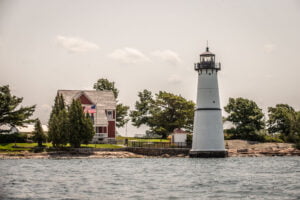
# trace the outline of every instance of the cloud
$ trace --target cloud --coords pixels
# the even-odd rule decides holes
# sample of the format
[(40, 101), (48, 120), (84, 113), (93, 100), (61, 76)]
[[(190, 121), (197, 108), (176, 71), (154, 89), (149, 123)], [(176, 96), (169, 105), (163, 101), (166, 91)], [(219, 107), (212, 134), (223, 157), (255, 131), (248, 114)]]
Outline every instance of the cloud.
[(112, 52), (112, 53), (108, 55), (109, 57), (120, 62), (130, 64), (134, 64), (140, 62), (146, 62), (151, 60), (140, 51), (136, 49), (132, 48), (124, 47), (126, 48), (121, 49), (117, 49)]
[(273, 44), (269, 43), (271, 44), (265, 44), (263, 47), (264, 51), (267, 53), (271, 53), (276, 50), (276, 46), (277, 45)]
[(168, 82), (170, 83), (177, 84), (182, 82), (182, 79), (179, 75), (173, 74), (168, 78)]
[(161, 59), (166, 62), (170, 63), (171, 64), (178, 64), (182, 62), (181, 58), (179, 56), (176, 52), (169, 50), (156, 50), (158, 51), (154, 51), (153, 50), (152, 55), (157, 57)]
[(69, 37), (58, 35), (56, 38), (56, 42), (62, 47), (66, 49), (70, 52), (75, 53), (87, 52), (88, 51), (96, 50), (99, 48), (96, 44), (85, 40), (80, 38), (73, 37)]
[(52, 107), (50, 105), (46, 104), (43, 104), (39, 106), (39, 109), (43, 111), (50, 111)]

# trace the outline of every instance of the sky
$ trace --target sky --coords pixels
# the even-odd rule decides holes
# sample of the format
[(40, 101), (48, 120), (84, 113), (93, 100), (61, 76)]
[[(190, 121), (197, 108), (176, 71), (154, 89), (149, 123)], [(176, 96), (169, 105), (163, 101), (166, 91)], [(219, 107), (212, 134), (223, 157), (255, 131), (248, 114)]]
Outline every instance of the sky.
[[(47, 124), (56, 93), (58, 89), (92, 89), (95, 82), (100, 78), (105, 78), (115, 82), (120, 92), (118, 100), (133, 109), (139, 91), (147, 89), (155, 93), (161, 90), (181, 95), (187, 99), (196, 101), (197, 73), (193, 70), (194, 64), (199, 61), (199, 54), (205, 51), (207, 40), (211, 51), (215, 53), (217, 61), (221, 62), (222, 68), (218, 75), (221, 104), (223, 108), (228, 102), (229, 97), (241, 97), (253, 100), (266, 112), (267, 107), (285, 102), (300, 111), (300, 49), (300, 1), (294, 0), (188, 0), (105, 0), (44, 0), (0, 0), (0, 85), (9, 85), (13, 94), (24, 99), (22, 105), (37, 105), (34, 117), (40, 118), (43, 124)], [(126, 135), (143, 134), (146, 128), (136, 129), (129, 124)], [(123, 128), (118, 130), (123, 136), (127, 131)]]

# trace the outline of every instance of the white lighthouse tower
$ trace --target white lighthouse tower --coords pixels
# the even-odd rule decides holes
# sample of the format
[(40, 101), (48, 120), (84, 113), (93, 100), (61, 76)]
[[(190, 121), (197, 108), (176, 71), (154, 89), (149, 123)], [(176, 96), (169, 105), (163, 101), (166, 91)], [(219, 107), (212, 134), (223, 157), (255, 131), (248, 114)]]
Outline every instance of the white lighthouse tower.
[(224, 145), (224, 138), (222, 121), (222, 117), (220, 105), (218, 83), (218, 79), (217, 75), (219, 70), (221, 70), (221, 64), (215, 62), (215, 55), (209, 51), (208, 46), (205, 53), (200, 54), (200, 62), (195, 64), (195, 69), (198, 73), (197, 101), (197, 106), (195, 112), (194, 120), (193, 139), (192, 148), (190, 151), (190, 157), (227, 157), (227, 152)]

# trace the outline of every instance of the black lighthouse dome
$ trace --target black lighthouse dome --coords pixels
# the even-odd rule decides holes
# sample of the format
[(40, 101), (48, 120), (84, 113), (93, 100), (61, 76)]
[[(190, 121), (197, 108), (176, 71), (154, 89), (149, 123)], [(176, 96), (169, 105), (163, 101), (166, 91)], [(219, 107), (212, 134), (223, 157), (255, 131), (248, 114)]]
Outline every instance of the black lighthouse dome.
[(216, 71), (220, 70), (220, 63), (215, 63), (215, 54), (209, 51), (209, 47), (206, 47), (206, 51), (201, 54), (200, 55), (200, 61), (199, 63), (195, 63), (195, 70), (198, 71), (199, 71), (203, 69), (215, 69)]

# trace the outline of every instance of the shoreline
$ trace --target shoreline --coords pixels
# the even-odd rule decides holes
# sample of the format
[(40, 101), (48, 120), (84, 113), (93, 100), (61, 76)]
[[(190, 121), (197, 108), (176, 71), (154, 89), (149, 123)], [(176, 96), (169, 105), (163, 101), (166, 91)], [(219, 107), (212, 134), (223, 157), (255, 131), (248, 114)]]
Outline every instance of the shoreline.
[[(189, 156), (187, 155), (181, 154), (173, 156), (166, 154), (164, 154), (160, 156), (150, 156), (137, 154), (125, 151), (115, 152), (109, 152), (105, 151), (107, 152), (100, 152), (102, 153), (97, 152), (90, 154), (84, 154), (80, 153), (75, 155), (67, 153), (63, 154), (55, 154), (57, 155), (50, 154), (46, 153), (48, 152), (38, 153), (23, 152), (17, 153), (0, 153), (0, 160), (21, 159), (108, 159), (115, 158), (119, 159), (126, 158), (189, 158)], [(269, 152), (264, 152), (252, 154), (248, 153), (230, 153), (230, 149), (228, 152), (229, 152), (228, 158), (233, 157), (281, 157), (300, 156), (300, 151), (298, 150), (287, 153)]]
[[(95, 159), (118, 158), (189, 158), (188, 151), (189, 153), (189, 149), (182, 150), (182, 149), (163, 149), (171, 151), (170, 153), (161, 149), (139, 148), (132, 149), (128, 148), (114, 149), (95, 149), (87, 151), (88, 150), (84, 149), (77, 149), (73, 151), (56, 151), (35, 153), (26, 151), (14, 152), (0, 152), (0, 160), (7, 159)], [(249, 141), (239, 140), (226, 140), (225, 142), (226, 148), (228, 152), (228, 157), (255, 157), (278, 156), (300, 156), (300, 150), (293, 148), (293, 144), (287, 143), (262, 143)], [(154, 155), (149, 153), (154, 151)]]

